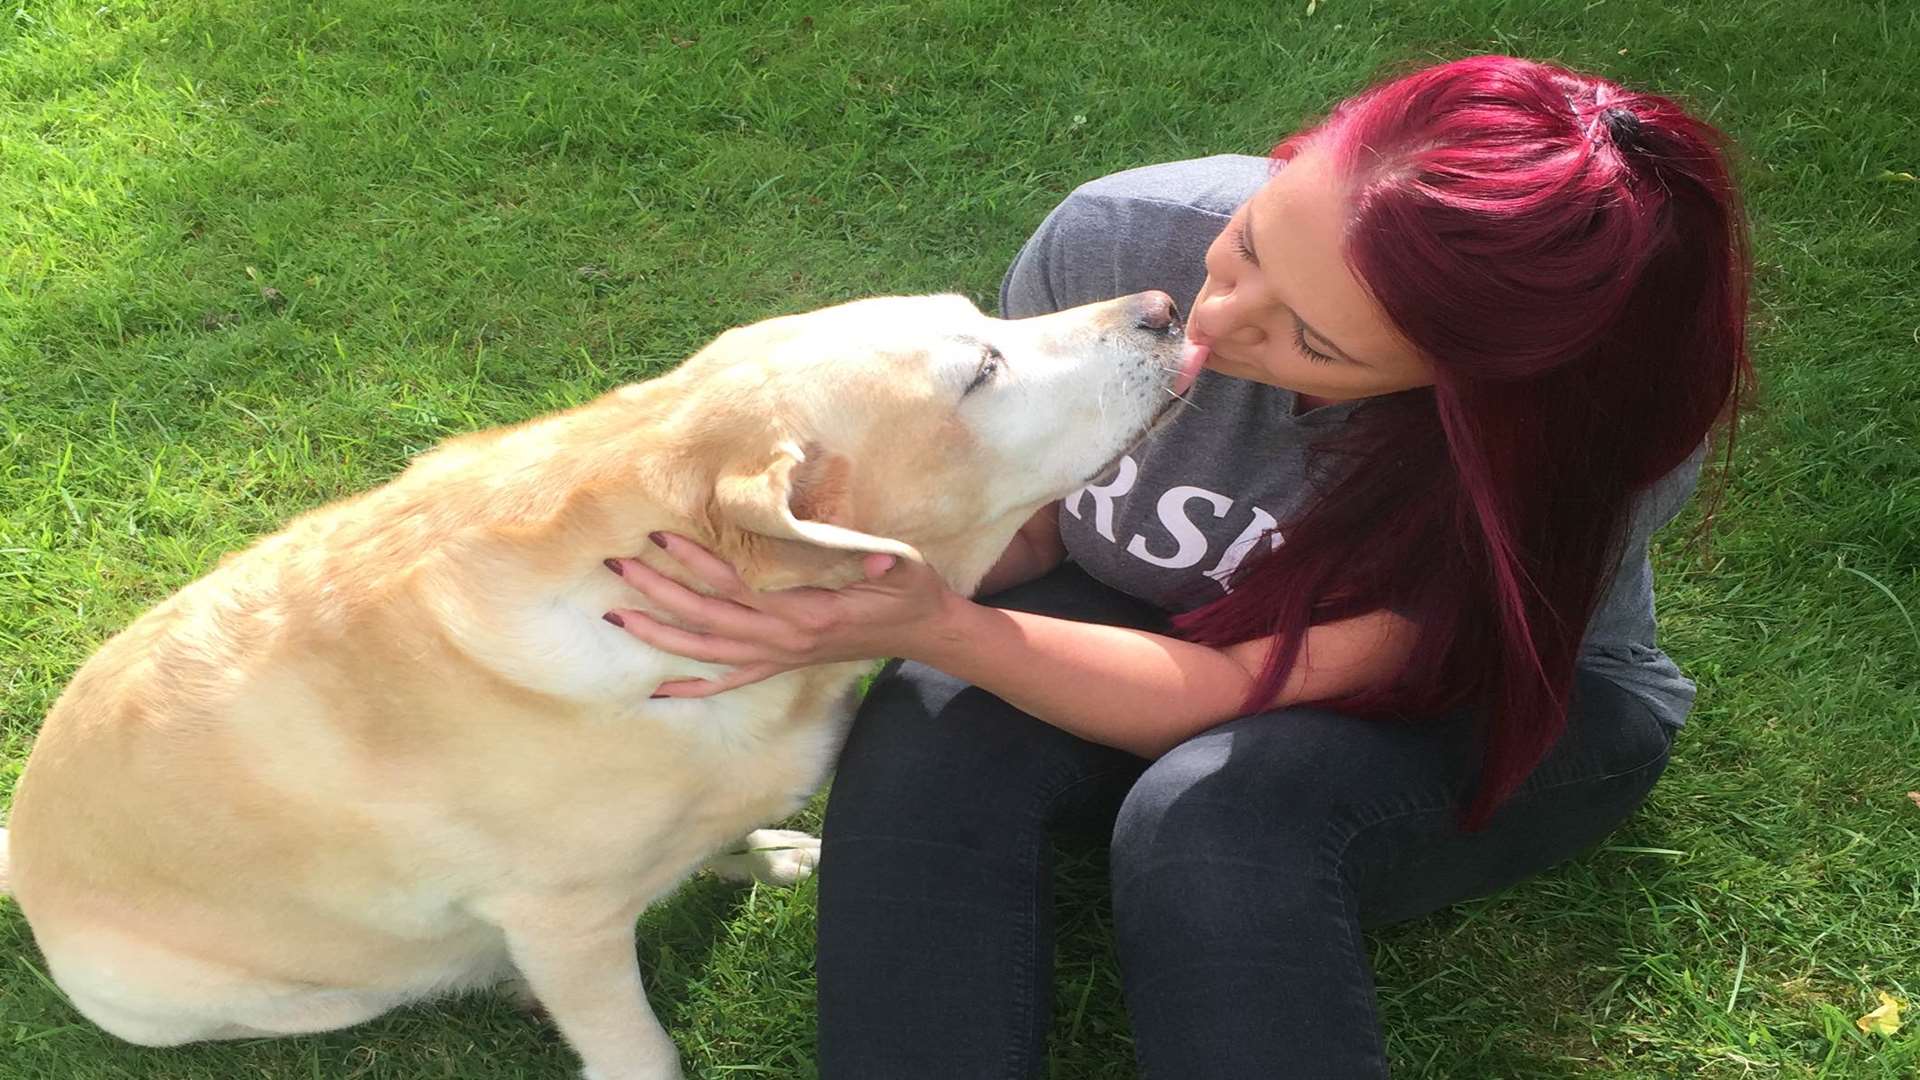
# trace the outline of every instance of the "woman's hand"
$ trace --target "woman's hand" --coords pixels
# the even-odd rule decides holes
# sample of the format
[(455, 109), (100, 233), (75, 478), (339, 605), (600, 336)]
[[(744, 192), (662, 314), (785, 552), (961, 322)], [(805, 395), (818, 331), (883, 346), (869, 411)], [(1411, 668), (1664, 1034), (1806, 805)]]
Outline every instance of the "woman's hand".
[(863, 559), (866, 580), (837, 590), (802, 588), (762, 592), (747, 588), (732, 566), (689, 539), (659, 532), (649, 537), (716, 595), (701, 595), (634, 559), (607, 559), (607, 567), (680, 624), (672, 627), (640, 611), (620, 607), (604, 617), (643, 642), (674, 654), (705, 662), (734, 665), (732, 670), (714, 679), (677, 679), (660, 685), (655, 697), (706, 697), (806, 665), (903, 655), (919, 634), (928, 633), (951, 604), (965, 602), (923, 564), (872, 553)]

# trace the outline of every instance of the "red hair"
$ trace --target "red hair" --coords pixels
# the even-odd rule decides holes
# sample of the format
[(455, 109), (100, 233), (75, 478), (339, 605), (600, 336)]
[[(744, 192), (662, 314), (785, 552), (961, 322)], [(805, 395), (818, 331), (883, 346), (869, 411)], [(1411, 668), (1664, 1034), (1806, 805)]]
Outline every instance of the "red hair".
[(1228, 595), (1177, 620), (1189, 639), (1219, 646), (1271, 635), (1275, 641), (1246, 710), (1262, 710), (1286, 682), (1309, 626), (1383, 609), (1401, 613), (1418, 627), (1417, 644), (1395, 680), (1322, 705), (1365, 717), (1420, 717), (1472, 706), (1480, 717), (1482, 765), (1462, 822), (1476, 829), (1537, 765), (1562, 733), (1582, 635), (1621, 553), (1634, 497), (1695, 453), (1721, 416), (1731, 423), (1753, 380), (1745, 343), (1748, 262), (1745, 224), (1719, 132), (1669, 100), (1543, 63), (1488, 55), (1424, 69), (1362, 93), (1274, 151), (1283, 160), (1308, 141), (1331, 152), (1350, 188), (1345, 258), (1393, 324), (1434, 366), (1435, 385), (1366, 401), (1333, 440), (1315, 449), (1339, 477), (1289, 524), (1283, 549), (1245, 565)]

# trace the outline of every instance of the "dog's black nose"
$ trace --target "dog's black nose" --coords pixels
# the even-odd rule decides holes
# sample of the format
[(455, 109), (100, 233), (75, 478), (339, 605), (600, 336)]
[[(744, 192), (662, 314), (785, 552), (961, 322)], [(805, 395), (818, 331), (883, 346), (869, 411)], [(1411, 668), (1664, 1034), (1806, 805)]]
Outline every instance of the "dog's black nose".
[(1155, 290), (1142, 293), (1136, 301), (1135, 310), (1136, 325), (1141, 328), (1154, 331), (1164, 331), (1175, 325), (1178, 319), (1178, 309), (1172, 298), (1164, 292)]

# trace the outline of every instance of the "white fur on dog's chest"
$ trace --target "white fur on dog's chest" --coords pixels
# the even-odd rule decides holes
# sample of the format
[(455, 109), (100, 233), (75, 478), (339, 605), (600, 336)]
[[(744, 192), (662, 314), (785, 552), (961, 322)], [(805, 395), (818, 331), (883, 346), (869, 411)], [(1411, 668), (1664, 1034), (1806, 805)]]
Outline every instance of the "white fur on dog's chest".
[(825, 778), (851, 718), (851, 680), (839, 700), (798, 710), (797, 675), (787, 675), (704, 699), (637, 699), (610, 706), (603, 716), (569, 723), (530, 748), (515, 769), (520, 803), (543, 821), (528, 849), (515, 857), (590, 876), (596, 864), (609, 876), (655, 866), (674, 874), (744, 834), (794, 812)]
[(637, 593), (596, 565), (560, 590), (522, 590), (511, 580), (498, 582), (457, 603), (445, 621), (447, 630), (471, 656), (519, 686), (565, 700), (622, 709), (644, 702), (660, 684), (671, 679), (715, 677), (727, 668), (676, 656), (648, 646), (602, 618), (612, 608), (645, 608)]

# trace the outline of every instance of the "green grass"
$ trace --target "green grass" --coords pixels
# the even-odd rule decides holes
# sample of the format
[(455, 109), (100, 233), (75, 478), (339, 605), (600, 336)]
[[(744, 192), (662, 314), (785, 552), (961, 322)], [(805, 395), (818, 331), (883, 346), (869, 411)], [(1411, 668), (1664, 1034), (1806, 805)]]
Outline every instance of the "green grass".
[[(1215, 151), (1257, 151), (1386, 65), (1487, 49), (1559, 58), (1688, 98), (1739, 138), (1758, 239), (1757, 358), (1766, 386), (1709, 556), (1669, 535), (1659, 552), (1664, 641), (1703, 688), (1668, 775), (1639, 817), (1599, 851), (1517, 890), (1370, 937), (1398, 1077), (1911, 1077), (1920, 1073), (1920, 1023), (1886, 1039), (1853, 1029), (1879, 990), (1920, 999), (1920, 810), (1903, 793), (1920, 787), (1920, 312), (1920, 184), (1883, 175), (1920, 172), (1920, 10), (1905, 1), (1655, 0), (1265, 3), (1051, 2), (391, 2), (24, 0), (0, 15), (0, 798), (9, 792), (41, 715), (88, 651), (150, 604), (291, 513), (378, 482), (442, 435), (532, 415), (661, 369), (728, 325), (870, 292), (960, 290), (987, 304), (1025, 232), (1074, 184), (1117, 168)], [(126, 1049), (84, 1024), (51, 989), (16, 908), (0, 904), (0, 1077), (21, 1078), (567, 1077), (573, 1061), (552, 1033), (487, 997), (422, 1007), (330, 1036), (161, 1052)], [(642, 946), (658, 1010), (701, 1077), (812, 1076), (812, 889), (751, 891), (700, 881), (647, 919)], [(1097, 852), (1065, 858), (1054, 1076), (1107, 1079), (1131, 1074)]]

